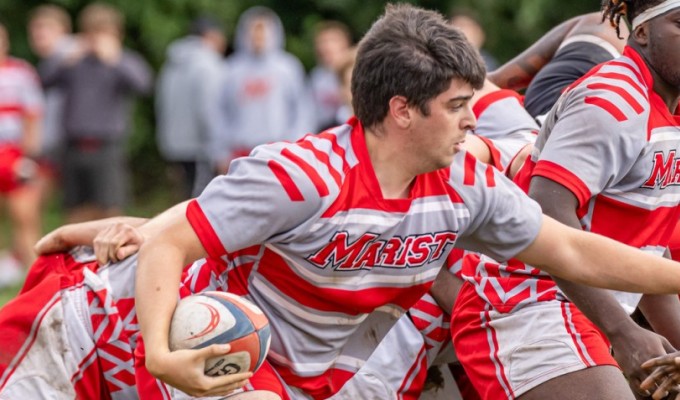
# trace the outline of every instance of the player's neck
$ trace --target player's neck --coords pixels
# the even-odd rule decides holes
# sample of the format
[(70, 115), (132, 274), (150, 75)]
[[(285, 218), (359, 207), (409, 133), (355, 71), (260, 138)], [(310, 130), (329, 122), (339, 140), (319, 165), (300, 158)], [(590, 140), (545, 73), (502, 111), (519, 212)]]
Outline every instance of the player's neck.
[(417, 175), (410, 166), (408, 153), (405, 154), (403, 145), (390, 138), (390, 136), (379, 130), (373, 130), (367, 129), (365, 133), (366, 147), (377, 179), (384, 199), (391, 199), (408, 198), (410, 190)]
[(678, 105), (678, 98), (680, 95), (680, 88), (674, 86), (665, 81), (656, 70), (654, 66), (650, 61), (648, 56), (645, 50), (636, 44), (634, 42), (631, 46), (640, 54), (647, 66), (647, 67), (651, 74), (653, 79), (653, 89), (662, 99), (671, 113), (674, 113)]

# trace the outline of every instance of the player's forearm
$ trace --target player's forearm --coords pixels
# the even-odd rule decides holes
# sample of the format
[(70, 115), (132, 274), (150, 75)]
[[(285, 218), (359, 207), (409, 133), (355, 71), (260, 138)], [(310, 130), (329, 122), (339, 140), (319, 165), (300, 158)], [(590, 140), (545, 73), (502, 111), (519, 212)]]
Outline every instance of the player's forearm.
[(538, 236), (534, 242), (515, 257), (521, 261), (534, 266), (554, 276), (573, 282), (596, 287), (638, 293), (661, 294), (680, 293), (680, 264), (660, 257), (645, 253), (638, 249), (625, 245), (603, 236), (568, 227), (546, 216)]
[(139, 253), (135, 292), (135, 305), (141, 332), (144, 340), (146, 353), (146, 365), (149, 371), (155, 375), (162, 366), (159, 361), (162, 356), (169, 352), (168, 339), (171, 318), (176, 305), (182, 268), (184, 264), (185, 255), (181, 249), (153, 238), (143, 244)]
[(135, 293), (136, 306), (140, 327), (146, 345), (146, 365), (148, 370), (155, 375), (161, 372), (165, 366), (161, 359), (169, 352), (168, 340), (170, 321), (176, 305), (181, 274), (184, 266), (206, 255), (200, 241), (184, 214), (185, 202), (170, 209), (143, 226), (142, 229), (152, 223), (158, 224), (154, 229), (161, 233), (146, 238), (140, 249), (139, 254)]
[(557, 277), (552, 277), (565, 294), (589, 320), (595, 324), (611, 341), (622, 332), (627, 330), (635, 323), (621, 306), (612, 294), (605, 290), (574, 283)]
[(568, 268), (569, 265), (576, 266), (585, 275), (575, 281), (599, 287), (631, 292), (654, 294), (675, 294), (680, 293), (680, 264), (667, 259), (646, 253), (636, 248), (625, 245), (603, 236), (587, 232), (575, 231), (570, 235), (571, 261), (567, 259), (560, 269)]
[(680, 300), (676, 294), (670, 295), (644, 295), (640, 301), (639, 308), (655, 332), (667, 338), (672, 345), (676, 348), (680, 348)]
[(562, 42), (569, 32), (576, 24), (580, 17), (576, 17), (564, 22), (551, 30), (526, 50), (494, 71), (488, 74), (488, 79), (500, 87), (515, 90), (521, 90), (526, 88), (534, 77), (553, 57)]

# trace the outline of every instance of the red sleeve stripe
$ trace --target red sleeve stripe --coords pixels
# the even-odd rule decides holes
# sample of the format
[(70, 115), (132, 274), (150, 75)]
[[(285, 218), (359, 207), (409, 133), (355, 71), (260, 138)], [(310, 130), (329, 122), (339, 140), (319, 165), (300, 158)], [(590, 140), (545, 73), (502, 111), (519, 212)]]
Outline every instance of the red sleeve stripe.
[(537, 163), (532, 172), (532, 176), (540, 176), (551, 180), (563, 186), (572, 192), (576, 197), (581, 208), (592, 196), (590, 191), (583, 181), (569, 170), (555, 163), (546, 160), (542, 160)]
[(620, 87), (603, 83), (593, 83), (587, 85), (587, 88), (595, 90), (601, 89), (610, 91), (615, 93), (622, 97), (635, 111), (637, 114), (641, 114), (645, 110), (640, 103), (636, 101), (634, 97), (629, 94), (626, 90)]
[(346, 154), (345, 149), (338, 145), (336, 135), (327, 132), (316, 135), (317, 138), (320, 138), (331, 142), (332, 150), (335, 153), (340, 157), (343, 163), (343, 172), (346, 172), (350, 167), (346, 160)]
[(629, 84), (645, 98), (647, 98), (646, 94), (640, 86), (638, 82), (636, 82), (630, 77), (624, 74), (611, 72), (607, 73), (603, 72), (599, 72), (593, 76), (595, 76), (612, 79), (616, 80), (620, 80), (624, 81)]
[(270, 169), (278, 180), (288, 195), (291, 201), (304, 201), (304, 197), (295, 183), (290, 176), (285, 170), (281, 164), (274, 160), (271, 160), (267, 163)]
[(327, 166), (330, 174), (338, 186), (339, 188), (342, 183), (342, 178), (340, 174), (332, 165), (329, 156), (325, 153), (321, 151), (314, 147), (312, 143), (308, 141), (302, 141), (297, 143), (299, 146), (312, 152), (317, 159), (322, 163)]
[(196, 233), (198, 238), (210, 257), (217, 259), (227, 253), (218, 236), (211, 225), (197, 201), (194, 199), (188, 204), (186, 212), (186, 217), (189, 222)]
[(424, 299), (421, 299), (412, 306), (413, 309), (429, 315), (435, 318), (440, 317), (444, 311), (438, 304), (434, 304)]
[(494, 168), (492, 165), (487, 165), (486, 174), (487, 187), (495, 187), (496, 185), (495, 181)]
[(471, 154), (466, 152), (465, 156), (464, 167), (464, 182), (463, 180), (464, 185), (473, 186), (475, 183), (475, 174), (476, 158)]
[(512, 90), (506, 89), (502, 89), (487, 94), (481, 97), (474, 105), (472, 109), (474, 114), (476, 118), (479, 118), (482, 113), (491, 105), (495, 102), (507, 98), (516, 98), (520, 104), (523, 104), (522, 97), (516, 92)]
[(617, 106), (605, 99), (600, 97), (589, 96), (585, 98), (585, 103), (597, 106), (603, 109), (613, 116), (616, 120), (620, 122), (624, 121), (628, 119), (625, 115)]
[(611, 61), (606, 64), (609, 66), (616, 66), (625, 68), (631, 71), (635, 76), (639, 82), (645, 82), (645, 81), (638, 71), (631, 65), (620, 61)]
[(326, 184), (323, 179), (315, 169), (311, 165), (301, 158), (293, 153), (288, 149), (286, 148), (281, 151), (282, 155), (294, 163), (301, 168), (304, 173), (308, 176), (314, 185), (317, 190), (318, 194), (322, 197), (329, 195), (329, 190)]
[(502, 171), (505, 168), (502, 164), (502, 157), (500, 152), (491, 140), (483, 136), (477, 135), (478, 138), (487, 145), (492, 159), (491, 162), (493, 166)]

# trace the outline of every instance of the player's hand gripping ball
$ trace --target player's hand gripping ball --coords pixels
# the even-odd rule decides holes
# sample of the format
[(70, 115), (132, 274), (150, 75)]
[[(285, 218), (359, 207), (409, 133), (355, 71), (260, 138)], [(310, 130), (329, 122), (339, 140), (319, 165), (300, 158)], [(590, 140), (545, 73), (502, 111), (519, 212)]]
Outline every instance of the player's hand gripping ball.
[(244, 298), (225, 292), (210, 291), (186, 297), (179, 301), (172, 318), (170, 332), (170, 350), (203, 348), (215, 344), (231, 344), (231, 352), (223, 356), (211, 358), (206, 361), (205, 374), (209, 376), (219, 376), (257, 370), (263, 362), (268, 351), (270, 343), (270, 329), (268, 319), (258, 307)]

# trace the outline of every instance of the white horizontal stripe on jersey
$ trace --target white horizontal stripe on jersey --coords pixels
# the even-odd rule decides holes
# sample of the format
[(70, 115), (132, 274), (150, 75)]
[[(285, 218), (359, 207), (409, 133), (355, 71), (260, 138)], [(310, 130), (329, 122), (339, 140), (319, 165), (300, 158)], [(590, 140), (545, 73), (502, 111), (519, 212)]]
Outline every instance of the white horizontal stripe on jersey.
[(267, 248), (280, 255), (297, 275), (303, 278), (312, 284), (317, 285), (323, 288), (329, 288), (351, 290), (357, 290), (384, 287), (408, 287), (432, 281), (439, 272), (439, 268), (424, 268), (424, 272), (411, 275), (394, 275), (390, 269), (385, 269), (385, 273), (381, 274), (379, 269), (374, 269), (369, 273), (359, 274), (351, 277), (343, 276), (340, 283), (337, 276), (324, 276), (314, 273), (310, 268), (306, 268), (294, 262), (283, 253), (278, 251), (274, 246), (267, 245)]
[(651, 131), (650, 135), (649, 143), (655, 143), (665, 141), (676, 141), (680, 140), (680, 129), (677, 127), (659, 127), (661, 128), (656, 128)]
[(339, 213), (328, 219), (324, 219), (314, 224), (310, 230), (312, 232), (318, 231), (321, 228), (328, 225), (333, 225), (340, 226), (348, 224), (353, 224), (359, 226), (365, 225), (390, 227), (395, 225), (402, 221), (404, 214), (388, 213), (380, 213), (380, 215), (376, 215), (375, 213), (367, 212), (358, 209), (354, 209), (348, 212)]
[(263, 295), (291, 314), (303, 320), (325, 325), (347, 325), (349, 326), (358, 325), (364, 321), (368, 314), (360, 314), (355, 316), (347, 314), (341, 316), (333, 315), (325, 315), (324, 311), (314, 310), (313, 312), (307, 311), (308, 307), (303, 304), (293, 304), (287, 296), (282, 296), (279, 292), (272, 290), (261, 276), (255, 275), (250, 284)]
[(607, 193), (602, 193), (599, 195), (606, 197), (643, 209), (649, 210), (653, 210), (660, 207), (675, 207), (680, 201), (680, 193), (675, 193), (653, 194), (650, 196), (640, 193), (630, 192), (624, 192), (608, 188)]
[(450, 210), (457, 219), (470, 218), (470, 213), (468, 208), (462, 204), (453, 203), (447, 198), (446, 200), (436, 201), (422, 201), (423, 199), (414, 202), (407, 213), (381, 212), (376, 210), (358, 209), (353, 209), (345, 212), (341, 212), (330, 218), (321, 221), (314, 224), (310, 230), (312, 232), (318, 231), (322, 227), (326, 225), (332, 225), (341, 226), (347, 224), (355, 224), (359, 226), (367, 225), (388, 227), (396, 225), (403, 220), (405, 214), (411, 215)]
[[(468, 208), (462, 203), (452, 203), (450, 199), (446, 198), (445, 200), (431, 201), (427, 201), (424, 199), (413, 203), (409, 212), (411, 214), (418, 214), (432, 212), (446, 211), (451, 210), (454, 214), (457, 219), (466, 218), (470, 218), (470, 213)], [(450, 209), (453, 207), (453, 210)]]

